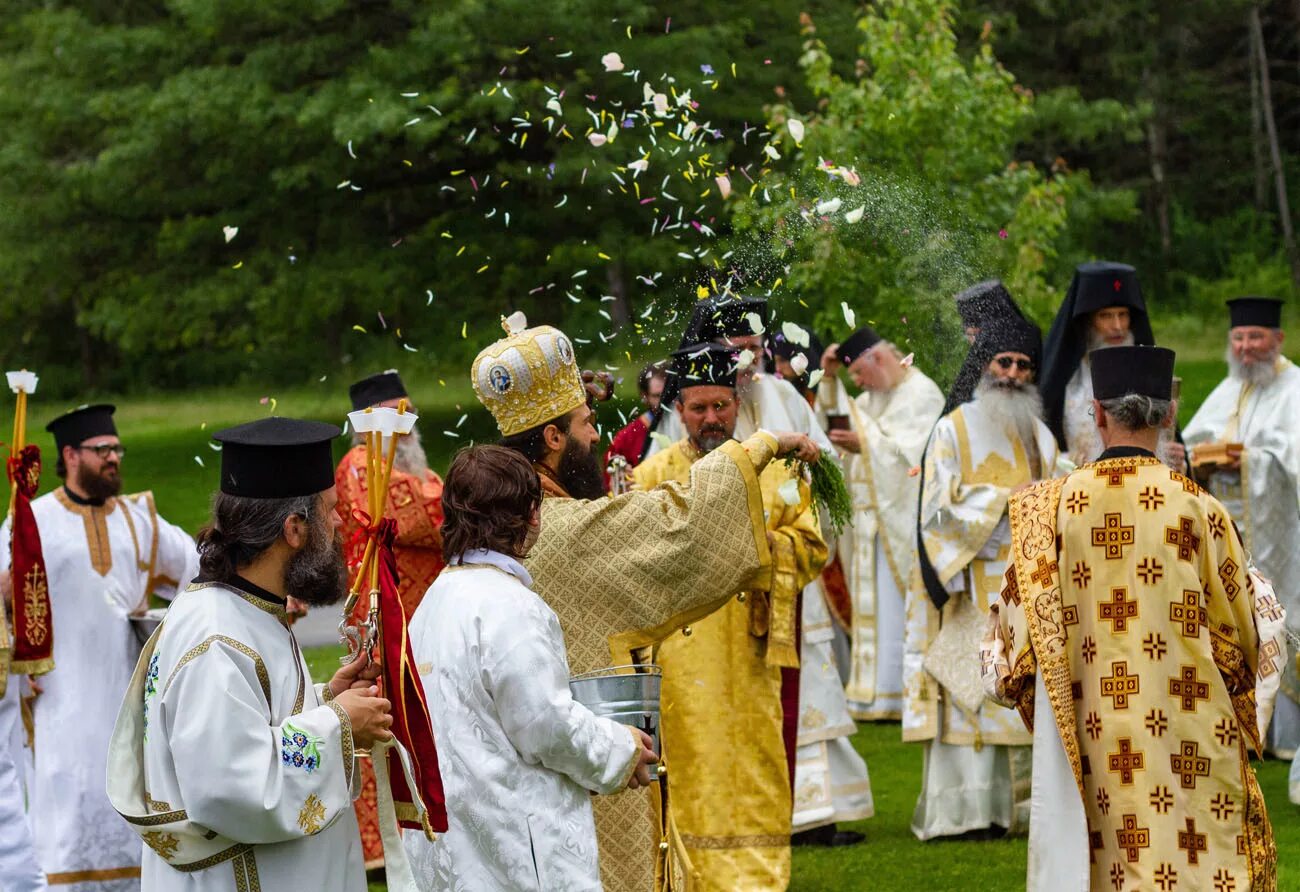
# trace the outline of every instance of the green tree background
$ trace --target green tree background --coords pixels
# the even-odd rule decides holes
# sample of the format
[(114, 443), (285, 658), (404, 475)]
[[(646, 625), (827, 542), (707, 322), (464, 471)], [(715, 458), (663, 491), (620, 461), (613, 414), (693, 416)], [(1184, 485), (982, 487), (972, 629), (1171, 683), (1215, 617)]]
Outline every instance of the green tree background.
[[(1215, 302), (1242, 290), (1295, 293), (1264, 110), (1271, 111), (1284, 181), (1299, 180), (1300, 3), (1117, 1), (1086, 7), (1046, 0), (749, 4), (486, 0), (434, 5), (405, 0), (289, 0), (274, 4), (209, 0), (11, 0), (0, 34), (0, 361), (40, 369), (46, 391), (63, 395), (272, 381), (284, 387), (395, 364), (433, 377), (455, 375), (516, 307), (573, 332), (592, 361), (628, 370), (675, 340), (682, 312), (698, 294), (729, 287), (772, 291), (783, 315), (833, 336), (845, 330), (841, 301), (942, 364), (952, 325), (949, 296), (977, 279), (997, 274), (1045, 322), (1077, 262), (1098, 254), (1137, 263), (1158, 316), (1194, 332)], [(1264, 102), (1250, 15), (1259, 15), (1270, 92)], [(619, 52), (625, 68), (608, 72), (601, 57)], [(805, 124), (804, 140), (792, 139), (790, 120)]]

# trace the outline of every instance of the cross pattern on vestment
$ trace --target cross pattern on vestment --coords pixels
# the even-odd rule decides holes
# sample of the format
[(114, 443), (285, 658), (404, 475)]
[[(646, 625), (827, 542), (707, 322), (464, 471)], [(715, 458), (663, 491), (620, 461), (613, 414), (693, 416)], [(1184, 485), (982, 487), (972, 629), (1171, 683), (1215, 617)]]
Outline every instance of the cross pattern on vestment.
[(1099, 788), (1097, 794), (1096, 799), (1098, 807), (1103, 816), (1107, 816), (1109, 812), (1110, 798), (1108, 792), (1103, 788)]
[(1170, 478), (1179, 483), (1180, 483), (1185, 492), (1189, 494), (1196, 495), (1201, 491), (1199, 485), (1185, 475), (1175, 471), (1170, 471)]
[(1167, 716), (1162, 710), (1156, 709), (1152, 709), (1146, 715), (1144, 719), (1145, 725), (1150, 734), (1158, 738), (1162, 736), (1168, 729), (1169, 724)]
[(1106, 479), (1108, 488), (1124, 487), (1124, 477), (1137, 474), (1137, 467), (1136, 463), (1117, 464), (1104, 465), (1096, 469), (1096, 477)]
[(1174, 803), (1174, 798), (1168, 787), (1163, 785), (1159, 785), (1149, 793), (1149, 802), (1152, 808), (1159, 814), (1166, 814), (1172, 807)]
[(1127, 859), (1130, 863), (1138, 862), (1140, 855), (1140, 850), (1150, 846), (1150, 828), (1138, 826), (1137, 816), (1133, 814), (1124, 814), (1122, 818), (1123, 828), (1116, 831), (1118, 847), (1125, 850)]
[(1167, 862), (1162, 862), (1155, 871), (1154, 876), (1155, 881), (1160, 888), (1161, 892), (1172, 892), (1177, 882), (1177, 871)]
[(1226, 532), (1226, 525), (1222, 515), (1216, 512), (1212, 512), (1209, 516), (1208, 523), (1208, 528), (1215, 540), (1222, 539)]
[(1165, 543), (1176, 547), (1179, 559), (1190, 562), (1199, 549), (1201, 538), (1194, 533), (1194, 519), (1184, 516), (1180, 516), (1178, 527), (1167, 527), (1165, 534)]
[(1031, 573), (1030, 578), (1031, 582), (1045, 587), (1050, 583), (1053, 577), (1058, 571), (1058, 565), (1057, 561), (1048, 562), (1041, 553), (1037, 558), (1037, 565), (1035, 570)]
[(1197, 778), (1209, 776), (1211, 764), (1210, 758), (1199, 755), (1199, 742), (1183, 740), (1180, 746), (1180, 753), (1170, 754), (1170, 762), (1173, 773), (1179, 776), (1181, 786), (1185, 789), (1196, 789)]
[(1213, 878), (1215, 892), (1235, 892), (1236, 886), (1236, 882), (1231, 872), (1224, 868), (1220, 868), (1215, 874)]
[(1100, 680), (1101, 696), (1112, 698), (1112, 705), (1114, 709), (1119, 710), (1128, 709), (1128, 697), (1137, 695), (1140, 691), (1140, 678), (1135, 675), (1128, 675), (1127, 661), (1114, 661), (1112, 665), (1112, 674), (1104, 677)]
[(1085, 727), (1088, 734), (1093, 740), (1098, 739), (1102, 732), (1102, 722), (1100, 716), (1094, 711), (1090, 711), (1085, 720)]
[(1122, 559), (1124, 547), (1132, 545), (1134, 541), (1134, 527), (1124, 525), (1122, 514), (1118, 513), (1107, 513), (1104, 517), (1104, 526), (1091, 528), (1092, 546), (1105, 548), (1105, 556), (1107, 560), (1115, 560)]
[(1169, 618), (1173, 624), (1181, 627), (1180, 631), (1184, 638), (1199, 638), (1200, 629), (1206, 622), (1207, 616), (1205, 608), (1200, 605), (1200, 592), (1195, 590), (1183, 590), (1182, 601), (1174, 601), (1170, 603)]
[(1131, 738), (1119, 738), (1118, 743), (1119, 751), (1107, 754), (1108, 770), (1119, 775), (1121, 784), (1125, 786), (1132, 785), (1135, 771), (1145, 770), (1145, 764), (1144, 753), (1140, 750), (1133, 750)]
[(1240, 593), (1241, 588), (1235, 577), (1240, 568), (1231, 557), (1227, 557), (1220, 566), (1218, 572), (1226, 594), (1230, 602), (1235, 601), (1236, 596)]
[(1092, 576), (1091, 569), (1085, 561), (1077, 561), (1072, 572), (1072, 580), (1076, 588), (1085, 588), (1090, 583)]
[(1189, 865), (1195, 865), (1199, 863), (1199, 854), (1208, 852), (1207, 838), (1206, 834), (1196, 832), (1195, 822), (1193, 818), (1187, 818), (1185, 823), (1186, 829), (1178, 831), (1178, 848), (1186, 851)]
[(1153, 585), (1159, 582), (1163, 577), (1164, 573), (1163, 566), (1159, 561), (1152, 557), (1148, 556), (1143, 558), (1139, 563), (1137, 567), (1137, 574), (1145, 585)]
[(1067, 626), (1079, 624), (1079, 613), (1077, 604), (1062, 606), (1062, 623)]
[(1018, 588), (1018, 578), (1016, 572), (1015, 562), (1011, 560), (1004, 575), (1004, 583), (1001, 595), (1004, 602), (1010, 605), (1017, 606), (1020, 604), (1021, 600)]
[(1110, 877), (1113, 889), (1119, 892), (1123, 889), (1124, 871), (1122, 865), (1118, 862), (1114, 862), (1111, 867), (1110, 872)]
[(1112, 597), (1110, 601), (1102, 602), (1098, 604), (1099, 621), (1110, 621), (1113, 633), (1123, 633), (1127, 631), (1128, 620), (1137, 617), (1139, 610), (1137, 602), (1129, 599), (1127, 588), (1122, 586), (1112, 587)]
[(1168, 650), (1166, 640), (1160, 634), (1152, 632), (1147, 634), (1143, 640), (1143, 649), (1149, 658), (1156, 661), (1161, 660)]
[(1236, 805), (1231, 796), (1224, 792), (1220, 792), (1214, 796), (1211, 802), (1211, 810), (1217, 819), (1221, 821), (1227, 820), (1235, 814), (1236, 809)]
[[(1256, 602), (1256, 608), (1261, 616), (1269, 620), (1274, 621), (1282, 619), (1284, 616), (1279, 600), (1274, 596), (1260, 597)], [(1249, 584), (1249, 575), (1247, 579)]]
[(1147, 486), (1142, 491), (1138, 499), (1144, 510), (1149, 511), (1157, 510), (1164, 505), (1165, 498), (1161, 492), (1156, 488), (1152, 486)]
[(1081, 654), (1086, 664), (1091, 664), (1096, 657), (1097, 649), (1096, 644), (1092, 636), (1086, 636), (1081, 644)]
[(1168, 681), (1168, 691), (1170, 696), (1180, 700), (1182, 712), (1193, 712), (1197, 710), (1199, 700), (1209, 701), (1209, 684), (1197, 678), (1196, 665), (1181, 665), (1179, 675), (1170, 677)]
[(1073, 514), (1077, 515), (1083, 512), (1090, 505), (1090, 496), (1085, 492), (1077, 491), (1070, 494), (1066, 499), (1066, 508)]
[(1224, 718), (1217, 722), (1215, 728), (1215, 735), (1222, 746), (1230, 746), (1236, 744), (1239, 736), (1239, 727), (1234, 719)]

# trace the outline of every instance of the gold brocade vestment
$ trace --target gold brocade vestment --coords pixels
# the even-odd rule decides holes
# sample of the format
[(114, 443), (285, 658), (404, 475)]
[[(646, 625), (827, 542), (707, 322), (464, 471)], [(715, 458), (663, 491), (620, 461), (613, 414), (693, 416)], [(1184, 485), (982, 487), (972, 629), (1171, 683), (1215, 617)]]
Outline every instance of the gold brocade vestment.
[[(691, 468), (691, 485), (670, 484), (651, 492), (632, 492), (610, 499), (583, 501), (558, 496), (553, 485), (546, 487), (540, 536), (525, 562), (538, 593), (557, 612), (565, 637), (570, 670), (576, 674), (632, 661), (632, 652), (655, 644), (679, 628), (710, 613), (738, 591), (769, 587), (770, 561), (758, 475), (776, 454), (777, 440), (761, 432), (741, 443), (727, 443)], [(660, 792), (654, 784), (650, 790), (627, 791), (594, 799), (602, 883), (607, 892), (647, 892), (658, 887), (684, 888), (684, 864), (674, 859), (676, 877), (664, 877), (651, 798)]]
[[(782, 666), (797, 666), (796, 615), (799, 591), (817, 576), (828, 555), (815, 512), (810, 510), (806, 488), (801, 486), (799, 504), (787, 505), (777, 490), (793, 476), (789, 466), (774, 461), (760, 475), (772, 560), (772, 584), (768, 590), (743, 593), (690, 627), (690, 633), (673, 634), (656, 649), (656, 661), (663, 669), (661, 743), (671, 782), (673, 823), (691, 862), (699, 889), (720, 890), (786, 889), (790, 874), (790, 826), (792, 803), (782, 730)], [(700, 455), (686, 439), (644, 461), (634, 472), (638, 487), (648, 489), (668, 481), (685, 482)]]
[[(1276, 887), (1276, 851), (1262, 796), (1246, 748), (1260, 748), (1254, 695), (1258, 666), (1273, 657), (1261, 649), (1253, 615), (1254, 594), (1242, 545), (1223, 505), (1191, 481), (1149, 456), (1104, 458), (1014, 496), (1010, 504), (1013, 567), (1009, 568), (995, 631), (1005, 645), (1009, 665), (998, 674), (997, 694), (1017, 707), (1026, 721), (1055, 721), (1086, 812), (1092, 888), (1122, 890), (1270, 890)], [(1041, 674), (1052, 714), (1034, 716), (1035, 676)]]

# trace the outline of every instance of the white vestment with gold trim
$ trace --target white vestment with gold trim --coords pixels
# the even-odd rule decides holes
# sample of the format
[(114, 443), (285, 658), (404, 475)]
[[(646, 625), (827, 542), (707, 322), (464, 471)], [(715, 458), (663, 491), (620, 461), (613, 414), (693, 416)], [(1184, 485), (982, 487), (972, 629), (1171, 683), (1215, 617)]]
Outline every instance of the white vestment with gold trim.
[[(101, 506), (75, 504), (62, 487), (31, 502), (41, 539), (51, 602), (54, 669), (38, 679), (43, 691), (34, 702), (34, 752), (14, 756), (32, 765), (29, 812), (38, 862), (52, 886), (70, 892), (114, 892), (139, 888), (140, 840), (112, 809), (104, 789), (108, 745), (116, 715), (142, 645), (127, 616), (147, 610), (150, 592), (168, 599), (197, 572), (197, 554), (192, 537), (156, 514), (151, 493), (112, 498)], [(0, 529), (0, 570), (9, 568), (9, 522)]]
[[(989, 607), (999, 598), (1009, 555), (1008, 499), (1017, 488), (1051, 475), (1057, 460), (1056, 441), (1045, 424), (1036, 421), (1034, 444), (1025, 444), (1004, 419), (978, 399), (958, 407), (937, 423), (927, 450), (920, 520), (921, 534), (937, 576), (951, 597), (939, 611), (922, 585), (914, 583), (908, 595), (905, 655), (903, 739), (927, 742), (922, 791), (913, 820), (913, 831), (919, 838), (954, 835), (995, 825), (1022, 830), (1027, 814), (1029, 768), (1027, 752), (1014, 751), (1032, 742), (1018, 715), (984, 701), (978, 651)], [(1018, 816), (1015, 803), (1025, 804)]]
[[(283, 604), (261, 592), (214, 583), (198, 583), (178, 597), (137, 671), (143, 673), (140, 702), (124, 701), (111, 759), (120, 777), (128, 760), (142, 762), (141, 789), (125, 790), (115, 783), (116, 802), (140, 810), (115, 818), (137, 841), (144, 837), (143, 889), (170, 892), (254, 892), (298, 888), (334, 892), (364, 892), (366, 885), (360, 836), (352, 804), (356, 767), (351, 727), (345, 711), (327, 698), (325, 686), (314, 686), (293, 634), (284, 622)], [(131, 710), (139, 710), (144, 722), (133, 728)]]

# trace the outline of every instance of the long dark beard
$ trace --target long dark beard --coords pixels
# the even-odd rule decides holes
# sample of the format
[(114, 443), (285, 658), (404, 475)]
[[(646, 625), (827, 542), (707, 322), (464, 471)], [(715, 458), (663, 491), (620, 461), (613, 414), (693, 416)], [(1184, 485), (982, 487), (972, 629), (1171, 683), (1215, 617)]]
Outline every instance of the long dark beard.
[(570, 438), (561, 456), (557, 475), (561, 485), (571, 497), (579, 499), (598, 499), (606, 495), (602, 473), (596, 454), (590, 446), (583, 446), (576, 440)]
[(105, 475), (107, 465), (97, 472), (92, 471), (84, 464), (78, 467), (76, 483), (89, 500), (99, 502), (118, 495), (121, 490), (120, 469), (117, 474), (110, 477)]
[(309, 541), (290, 558), (285, 573), (285, 589), (289, 595), (312, 606), (328, 606), (340, 602), (346, 594), (348, 581), (342, 541), (326, 522), (313, 524)]

